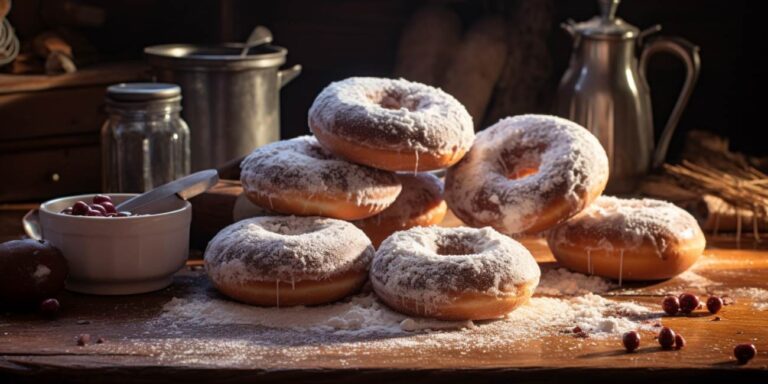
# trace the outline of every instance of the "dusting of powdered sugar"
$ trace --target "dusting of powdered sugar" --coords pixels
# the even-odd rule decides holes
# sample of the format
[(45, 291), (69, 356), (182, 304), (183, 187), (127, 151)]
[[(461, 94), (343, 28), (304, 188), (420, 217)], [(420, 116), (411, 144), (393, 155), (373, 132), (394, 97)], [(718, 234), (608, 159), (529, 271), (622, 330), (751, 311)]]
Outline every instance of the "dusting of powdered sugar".
[(326, 150), (311, 136), (303, 136), (292, 139), (271, 143), (258, 148), (245, 158), (241, 164), (241, 180), (245, 190), (270, 196), (277, 196), (283, 194), (295, 194), (325, 197), (329, 200), (334, 200), (341, 196), (360, 205), (369, 205), (386, 207), (392, 203), (402, 188), (393, 173), (350, 163), (338, 158)]
[(212, 280), (218, 284), (230, 283), (242, 283), (248, 281), (278, 281), (293, 282), (305, 279), (326, 279), (351, 270), (367, 270), (373, 254), (373, 248), (370, 241), (362, 231), (350, 223), (335, 219), (315, 217), (274, 216), (276, 217), (258, 217), (239, 221), (221, 230), (209, 243), (204, 256), (208, 274)]
[(402, 191), (398, 196), (394, 203), (380, 213), (364, 220), (369, 223), (377, 223), (383, 220), (396, 220), (404, 225), (408, 220), (420, 215), (426, 210), (434, 207), (443, 201), (443, 184), (441, 180), (435, 176), (429, 173), (419, 173), (417, 174), (397, 174), (398, 179), (402, 185)]
[(684, 241), (696, 238), (703, 238), (702, 232), (695, 218), (686, 211), (669, 202), (652, 199), (625, 199), (601, 195), (595, 202), (571, 219), (551, 231), (548, 238), (551, 246), (555, 248), (561, 245), (582, 244), (592, 250), (608, 250), (641, 247), (644, 243), (652, 245), (655, 249), (660, 258), (669, 246)]
[(597, 276), (590, 276), (579, 273), (569, 271), (564, 268), (558, 268), (549, 270), (542, 274), (539, 284), (536, 289), (536, 294), (551, 296), (568, 296), (583, 295), (589, 293), (602, 293), (618, 287), (618, 286), (607, 279)]
[[(604, 150), (596, 138), (584, 128), (573, 122), (558, 117), (542, 115), (521, 115), (503, 119), (492, 126), (477, 134), (472, 149), (458, 164), (448, 170), (446, 180), (446, 201), (456, 216), (466, 223), (476, 227), (489, 225), (503, 233), (510, 235), (519, 234), (537, 225), (544, 212), (557, 202), (563, 200), (568, 204), (568, 210), (551, 225), (565, 220), (580, 211), (587, 203), (584, 199), (588, 192), (603, 187), (608, 179), (608, 161)], [(514, 177), (529, 170), (537, 170), (520, 178)]]
[(46, 266), (42, 264), (39, 264), (36, 268), (32, 276), (38, 283), (42, 281), (47, 279), (51, 272), (51, 270)]
[(370, 276), (375, 288), (385, 290), (387, 295), (400, 299), (409, 300), (428, 306), (450, 302), (452, 295), (464, 292), (478, 292), (492, 295), (514, 293), (517, 285), (528, 284), (537, 285), (540, 275), (540, 269), (530, 252), (518, 242), (488, 227), (480, 229), (468, 228), (416, 227), (404, 231), (396, 232), (383, 242), (377, 251), (372, 262)]
[(324, 131), (360, 145), (399, 152), (441, 154), (462, 153), (471, 147), (474, 137), (474, 128), (471, 116), (460, 102), (442, 90), (423, 84), (400, 79), (391, 79), (367, 77), (352, 77), (329, 85), (318, 95), (309, 111), (309, 125), (312, 132)]
[[(315, 339), (326, 342), (341, 337), (355, 337), (370, 343), (376, 343), (374, 335), (404, 335), (427, 332), (435, 342), (446, 341), (448, 345), (467, 340), (490, 344), (501, 343), (541, 336), (561, 334), (578, 326), (591, 337), (597, 338), (613, 336), (631, 330), (652, 329), (652, 323), (661, 315), (633, 302), (613, 301), (591, 293), (575, 297), (535, 297), (500, 320), (474, 322), (470, 321), (445, 321), (405, 316), (390, 309), (370, 292), (356, 295), (339, 302), (321, 306), (306, 307), (302, 306), (284, 308), (258, 307), (205, 296), (195, 296), (187, 298), (174, 298), (164, 305), (162, 314), (156, 321), (169, 323), (168, 329), (187, 329), (191, 326), (214, 326), (249, 325), (270, 329), (292, 335), (293, 339)], [(389, 339), (401, 343), (415, 343), (414, 339), (397, 337)], [(437, 333), (428, 332), (434, 330), (443, 330)]]

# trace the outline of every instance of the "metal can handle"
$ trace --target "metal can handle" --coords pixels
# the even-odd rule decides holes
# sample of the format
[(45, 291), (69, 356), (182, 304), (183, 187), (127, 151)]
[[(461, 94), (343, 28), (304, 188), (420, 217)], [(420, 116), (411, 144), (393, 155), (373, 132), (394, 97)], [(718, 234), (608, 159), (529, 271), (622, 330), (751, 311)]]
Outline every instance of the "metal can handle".
[(297, 64), (290, 68), (278, 71), (278, 76), (279, 88), (283, 87), (295, 78), (301, 73), (302, 69), (301, 65)]
[(665, 159), (670, 141), (681, 117), (682, 113), (688, 102), (698, 78), (700, 71), (700, 62), (699, 47), (681, 37), (657, 37), (645, 44), (639, 62), (640, 74), (647, 85), (647, 78), (646, 73), (648, 61), (654, 54), (662, 52), (670, 53), (679, 58), (685, 66), (686, 72), (686, 79), (675, 105), (659, 138), (652, 160), (652, 168), (657, 168), (662, 165)]

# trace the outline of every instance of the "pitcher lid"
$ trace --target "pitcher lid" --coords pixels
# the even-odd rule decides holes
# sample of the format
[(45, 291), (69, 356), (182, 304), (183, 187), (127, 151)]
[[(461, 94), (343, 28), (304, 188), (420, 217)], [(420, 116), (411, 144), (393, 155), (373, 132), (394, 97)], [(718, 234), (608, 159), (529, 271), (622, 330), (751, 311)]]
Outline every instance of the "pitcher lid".
[(616, 17), (616, 11), (619, 4), (620, 0), (598, 0), (600, 11), (600, 15), (594, 17), (590, 20), (572, 25), (573, 31), (581, 35), (597, 38), (627, 39), (637, 37), (640, 29), (626, 22), (622, 19)]

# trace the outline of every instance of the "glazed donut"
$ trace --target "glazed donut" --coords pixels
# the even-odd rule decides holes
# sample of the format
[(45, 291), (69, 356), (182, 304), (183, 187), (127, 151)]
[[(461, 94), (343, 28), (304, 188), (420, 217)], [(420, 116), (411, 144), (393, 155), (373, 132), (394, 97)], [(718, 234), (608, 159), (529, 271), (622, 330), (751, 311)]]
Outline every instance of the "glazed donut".
[(560, 264), (574, 271), (627, 281), (666, 279), (678, 275), (693, 265), (703, 252), (706, 244), (705, 238), (695, 218), (687, 212), (671, 203), (650, 199), (621, 199), (613, 197), (602, 196), (576, 216), (550, 231), (548, 241), (551, 250)]
[(418, 226), (429, 226), (439, 224), (443, 219), (447, 210), (447, 206), (443, 199), (443, 184), (440, 179), (430, 173), (419, 173), (417, 174), (398, 174), (397, 176), (403, 187), (401, 192), (393, 204), (377, 215), (353, 222), (358, 227), (363, 230), (370, 239), (375, 247), (380, 246), (381, 242), (395, 232)]
[(476, 320), (500, 318), (526, 302), (534, 292), (540, 277), (540, 269), (529, 251), (516, 241), (488, 227), (480, 229), (468, 228), (416, 227), (403, 231), (397, 232), (384, 241), (375, 254), (370, 271), (372, 286), (378, 296), (390, 307), (408, 315), (428, 317), (444, 320)]
[(460, 163), (448, 170), (446, 178), (446, 200), (450, 209), (465, 223), (474, 227), (491, 226), (503, 233), (509, 235), (537, 233), (564, 221), (579, 212), (602, 193), (608, 178), (608, 160), (604, 150), (596, 138), (584, 128), (573, 122), (558, 117), (541, 115), (521, 115), (503, 119), (477, 135), (472, 149)]
[(403, 80), (363, 77), (353, 77), (328, 85), (317, 97), (309, 111), (309, 126), (321, 144), (332, 152), (351, 161), (384, 170), (417, 172), (438, 169), (452, 165), (461, 159), (473, 143), (474, 133), (472, 119), (464, 107), (455, 98), (439, 89), (422, 84)]
[(363, 232), (348, 222), (333, 219), (317, 217), (276, 216), (252, 218), (240, 221), (221, 230), (210, 242), (205, 251), (204, 257), (207, 273), (216, 288), (226, 296), (245, 303), (264, 306), (316, 305), (335, 301), (357, 291), (366, 280), (369, 265), (374, 252), (370, 242)]
[(316, 139), (310, 136), (304, 136), (289, 140), (271, 143), (255, 150), (241, 162), (241, 181), (247, 197), (255, 204), (278, 213), (308, 216), (317, 215), (347, 220), (356, 220), (372, 216), (379, 213), (394, 202), (401, 189), (401, 185), (394, 174), (350, 163), (338, 158), (320, 146)]

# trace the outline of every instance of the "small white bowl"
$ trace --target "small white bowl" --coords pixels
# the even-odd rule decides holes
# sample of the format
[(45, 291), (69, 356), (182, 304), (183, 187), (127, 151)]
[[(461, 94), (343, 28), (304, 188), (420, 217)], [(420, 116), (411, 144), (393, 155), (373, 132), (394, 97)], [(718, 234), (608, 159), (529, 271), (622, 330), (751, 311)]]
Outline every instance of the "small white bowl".
[[(171, 284), (174, 273), (184, 266), (189, 254), (189, 237), (191, 218), (191, 203), (180, 199), (171, 202), (157, 210), (163, 213), (126, 217), (101, 217), (75, 216), (58, 213), (79, 200), (90, 203), (95, 195), (91, 194), (54, 199), (41, 204), (39, 211), (40, 230), (42, 237), (60, 250), (68, 262), (69, 274), (66, 283), (67, 290), (88, 294), (111, 295), (138, 294), (163, 289)], [(116, 205), (136, 194), (108, 194)]]

